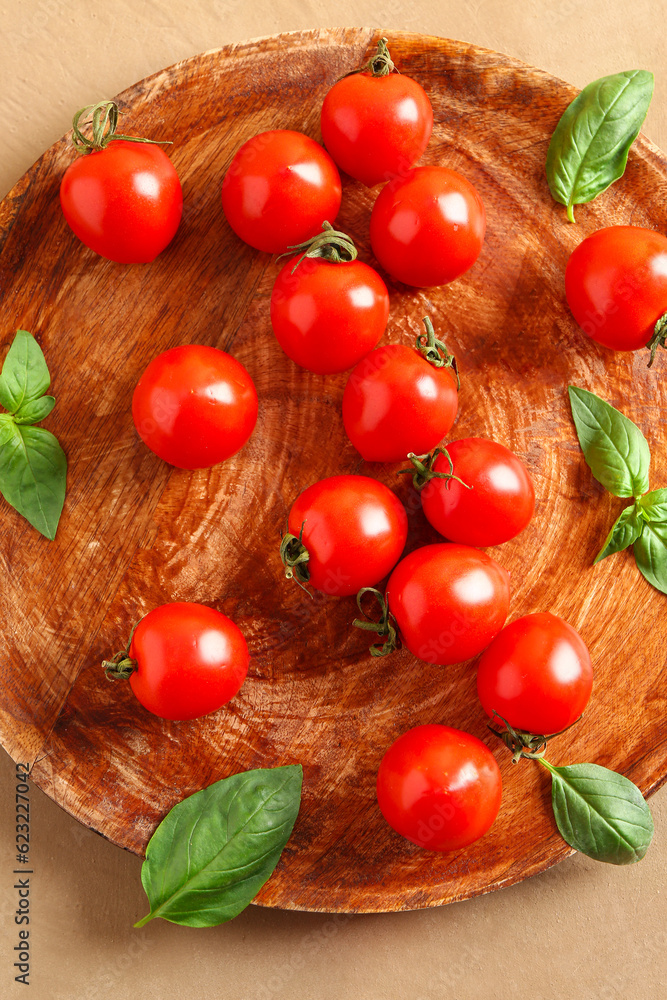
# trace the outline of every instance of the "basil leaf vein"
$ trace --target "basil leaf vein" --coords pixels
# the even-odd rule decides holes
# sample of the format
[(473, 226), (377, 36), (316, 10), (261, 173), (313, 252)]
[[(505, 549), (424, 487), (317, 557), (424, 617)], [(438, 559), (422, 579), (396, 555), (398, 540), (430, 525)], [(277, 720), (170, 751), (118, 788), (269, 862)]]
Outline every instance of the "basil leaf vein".
[(634, 544), (634, 553), (637, 566), (642, 574), (650, 584), (663, 593), (667, 593), (667, 522), (650, 522), (645, 525), (641, 535)]
[(663, 488), (647, 493), (640, 497), (637, 502), (640, 515), (647, 521), (667, 521), (667, 489)]
[(639, 789), (626, 777), (602, 766), (588, 763), (557, 767), (542, 759), (552, 776), (552, 805), (559, 832), (570, 846), (596, 860), (619, 865), (634, 863), (643, 858), (651, 842), (654, 826), (650, 810)]
[(547, 154), (546, 171), (549, 188), (555, 200), (567, 206), (568, 218), (574, 223), (573, 205), (590, 202), (624, 174), (630, 147), (637, 137), (646, 116), (653, 92), (654, 78), (652, 73), (644, 70), (632, 70), (600, 78), (586, 86), (564, 112), (553, 134)]
[(300, 805), (302, 770), (300, 764), (252, 770), (225, 778), (179, 802), (159, 825), (148, 844), (141, 877), (150, 905), (150, 913), (134, 925), (141, 926), (158, 915), (171, 922), (199, 927), (216, 925), (233, 918), (247, 906), (271, 875), (290, 836)]
[(46, 537), (53, 541), (64, 502), (66, 486), (67, 461), (63, 451), (55, 436), (44, 428), (16, 424), (12, 418), (5, 415), (0, 424), (0, 491), (8, 503), (12, 506)]
[(0, 375), (0, 404), (11, 413), (16, 413), (23, 405), (39, 398), (45, 393), (50, 384), (50, 376), (43, 353), (32, 334), (19, 328), (5, 358)]
[(650, 453), (647, 441), (637, 426), (623, 414), (591, 392), (575, 385), (568, 388), (575, 427), (585, 459), (596, 479), (611, 493), (620, 497), (638, 497), (648, 491), (648, 473), (650, 462)]

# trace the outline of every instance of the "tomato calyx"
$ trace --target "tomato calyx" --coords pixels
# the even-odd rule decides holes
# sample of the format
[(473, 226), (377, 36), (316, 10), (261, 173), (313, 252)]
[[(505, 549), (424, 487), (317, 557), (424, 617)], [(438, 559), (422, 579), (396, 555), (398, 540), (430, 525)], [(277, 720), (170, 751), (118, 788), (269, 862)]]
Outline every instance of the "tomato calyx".
[(656, 322), (653, 333), (646, 346), (650, 349), (650, 358), (647, 365), (649, 368), (653, 365), (658, 347), (666, 348), (667, 334), (667, 313), (665, 313)]
[[(117, 104), (112, 101), (102, 101), (97, 104), (84, 107), (75, 114), (73, 120), (73, 131), (72, 142), (78, 152), (85, 154), (104, 150), (111, 141), (116, 140), (155, 144), (171, 144), (170, 141), (160, 141), (117, 133), (118, 117), (120, 113)], [(85, 135), (80, 128), (81, 119), (90, 118), (92, 125), (92, 138)]]
[[(371, 656), (382, 657), (390, 654), (400, 647), (400, 641), (398, 637), (396, 620), (389, 610), (388, 600), (377, 589), (370, 587), (364, 587), (359, 590), (356, 598), (358, 609), (365, 618), (353, 620), (353, 625), (364, 630), (376, 632), (378, 639), (386, 640), (381, 644), (379, 642), (372, 644), (369, 649)], [(369, 619), (362, 605), (362, 598), (367, 593), (371, 593), (379, 603), (381, 616), (378, 622)]]
[[(432, 453), (418, 456), (411, 452), (407, 456), (413, 467), (399, 470), (399, 474), (412, 474), (413, 487), (420, 492), (430, 480), (437, 478), (446, 480), (447, 489), (451, 480), (455, 480), (467, 489), (473, 488), (453, 473), (454, 466), (450, 455), (446, 448), (437, 447)], [(434, 471), (433, 466), (439, 454), (445, 456), (449, 464), (449, 472)]]
[(357, 257), (357, 250), (351, 237), (340, 231), (336, 231), (328, 221), (323, 221), (322, 226), (322, 232), (299, 244), (290, 246), (286, 252), (280, 255), (277, 259), (288, 256), (292, 256), (294, 252), (301, 253), (290, 273), (294, 274), (295, 270), (305, 258), (319, 258), (334, 263), (348, 263), (354, 261)]
[(102, 661), (102, 665), (105, 675), (108, 680), (127, 680), (133, 672), (138, 669), (137, 661), (130, 657), (129, 652), (133, 637), (139, 622), (137, 622), (132, 629), (125, 648), (115, 653), (111, 659)]
[(386, 76), (393, 72), (398, 72), (390, 55), (386, 38), (381, 38), (377, 44), (377, 50), (368, 62), (359, 68), (346, 73), (341, 79), (361, 73), (367, 73), (374, 77), (381, 77)]
[(457, 363), (454, 355), (450, 354), (444, 342), (436, 338), (430, 317), (424, 317), (423, 321), (426, 329), (426, 334), (419, 334), (416, 339), (416, 350), (423, 355), (426, 361), (437, 368), (449, 367), (456, 379), (457, 389), (460, 390), (460, 380)]
[(488, 723), (487, 728), (505, 743), (508, 748), (512, 753), (512, 763), (517, 764), (521, 758), (534, 759), (540, 759), (545, 756), (548, 742), (555, 737), (565, 732), (581, 720), (581, 716), (568, 726), (556, 733), (547, 735), (541, 734), (534, 734), (524, 730), (512, 727), (508, 721), (493, 709), (492, 720), (496, 717), (501, 720), (506, 729), (497, 729)]
[(304, 585), (310, 581), (310, 572), (307, 564), (310, 558), (308, 550), (302, 540), (305, 521), (301, 525), (300, 534), (296, 536), (287, 531), (281, 534), (280, 557), (285, 569), (285, 578), (294, 579), (305, 592), (312, 596)]

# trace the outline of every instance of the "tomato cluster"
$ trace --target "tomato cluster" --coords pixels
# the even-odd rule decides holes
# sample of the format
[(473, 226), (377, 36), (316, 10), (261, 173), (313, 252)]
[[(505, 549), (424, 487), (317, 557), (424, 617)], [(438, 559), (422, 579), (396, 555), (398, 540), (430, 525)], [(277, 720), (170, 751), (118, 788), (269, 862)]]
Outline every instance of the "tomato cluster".
[[(322, 105), (321, 128), (326, 149), (302, 133), (280, 128), (256, 135), (238, 148), (223, 179), (221, 207), (235, 235), (259, 251), (287, 255), (271, 291), (270, 320), (280, 347), (295, 364), (319, 375), (348, 372), (340, 414), (348, 438), (366, 462), (411, 463), (424, 515), (444, 540), (405, 553), (409, 518), (394, 491), (368, 475), (334, 475), (307, 486), (293, 502), (279, 549), (287, 578), (336, 598), (356, 596), (360, 608), (371, 590), (382, 606), (380, 622), (365, 617), (354, 624), (379, 633), (370, 653), (384, 656), (401, 643), (415, 658), (443, 667), (479, 656), (478, 691), (484, 711), (526, 731), (550, 733), (568, 726), (584, 711), (593, 677), (586, 647), (569, 625), (551, 614), (533, 614), (504, 627), (511, 601), (508, 570), (480, 548), (505, 543), (526, 528), (534, 512), (535, 490), (525, 464), (502, 444), (475, 436), (442, 445), (458, 414), (459, 372), (429, 319), (415, 342), (379, 345), (391, 315), (387, 283), (375, 268), (359, 260), (353, 240), (333, 227), (343, 196), (338, 167), (371, 188), (382, 183), (370, 216), (369, 237), (375, 259), (391, 281), (419, 288), (453, 282), (473, 266), (482, 249), (486, 223), (483, 200), (469, 180), (447, 166), (415, 166), (430, 138), (434, 115), (427, 94), (414, 79), (395, 73), (384, 39), (366, 68), (335, 83)], [(60, 193), (65, 217), (76, 234), (95, 251), (118, 262), (148, 261), (167, 246), (177, 228), (182, 201), (176, 172), (158, 145), (115, 135), (116, 112), (103, 105), (93, 108), (93, 141), (85, 139), (75, 118), (75, 142), (87, 151), (64, 175)], [(397, 832), (426, 849), (457, 850), (480, 838), (492, 825), (501, 803), (501, 774), (491, 751), (476, 737), (444, 725), (427, 724), (408, 730), (385, 752), (377, 775), (377, 797), (382, 814)], [(251, 376), (237, 359), (211, 346), (191, 344), (172, 348), (153, 358), (136, 385), (131, 410), (138, 435), (158, 457), (182, 469), (207, 468), (231, 457), (249, 441), (258, 417), (258, 398)], [(217, 710), (237, 693), (247, 674), (250, 654), (237, 625), (213, 608), (178, 601), (153, 610), (138, 623), (125, 649), (103, 665), (110, 678), (127, 678), (143, 707), (168, 720), (191, 719)]]

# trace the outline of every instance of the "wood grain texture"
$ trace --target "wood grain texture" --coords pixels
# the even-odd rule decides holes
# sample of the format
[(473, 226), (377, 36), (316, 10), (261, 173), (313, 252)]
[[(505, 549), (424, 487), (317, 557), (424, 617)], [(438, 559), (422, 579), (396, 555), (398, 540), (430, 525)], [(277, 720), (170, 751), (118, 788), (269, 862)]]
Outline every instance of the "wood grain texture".
[[(355, 601), (309, 597), (282, 578), (277, 539), (294, 496), (315, 480), (341, 471), (377, 476), (397, 491), (410, 513), (410, 547), (436, 539), (398, 467), (365, 465), (345, 438), (339, 409), (346, 376), (320, 377), (299, 370), (283, 356), (270, 330), (269, 295), (280, 264), (238, 242), (222, 215), (219, 187), (240, 142), (265, 128), (294, 128), (319, 138), (319, 106), (330, 84), (366, 59), (377, 37), (368, 29), (337, 29), (266, 38), (191, 58), (134, 86), (118, 97), (127, 132), (174, 139), (170, 154), (183, 182), (184, 218), (174, 242), (150, 265), (120, 266), (97, 257), (70, 234), (60, 211), (57, 187), (72, 156), (66, 136), (40, 159), (0, 205), (0, 286), (5, 346), (18, 325), (34, 332), (46, 353), (58, 406), (45, 425), (58, 436), (69, 458), (68, 495), (55, 543), (41, 538), (9, 506), (0, 502), (0, 678), (0, 741), (15, 759), (32, 761), (32, 779), (80, 821), (139, 855), (167, 809), (188, 794), (240, 769), (301, 761), (304, 768), (304, 803), (289, 846), (257, 902), (270, 906), (327, 911), (378, 911), (434, 905), (496, 889), (542, 870), (569, 854), (550, 815), (548, 774), (527, 761), (514, 768), (506, 751), (493, 743), (476, 698), (474, 662), (447, 668), (429, 666), (402, 652), (382, 663), (368, 657), (366, 637), (350, 627)], [(628, 552), (590, 565), (622, 503), (605, 494), (583, 463), (569, 413), (566, 384), (583, 385), (619, 407), (645, 430), (653, 455), (652, 487), (667, 484), (663, 360), (649, 373), (641, 356), (615, 355), (584, 339), (566, 308), (562, 275), (569, 253), (586, 234), (613, 222), (665, 229), (665, 157), (642, 136), (632, 149), (625, 178), (592, 204), (578, 208), (576, 227), (550, 198), (543, 170), (548, 142), (574, 88), (502, 55), (448, 40), (399, 33), (388, 37), (397, 66), (424, 85), (434, 106), (435, 132), (422, 161), (458, 168), (476, 185), (487, 207), (488, 231), (480, 258), (468, 274), (445, 288), (417, 291), (391, 283), (390, 343), (413, 338), (428, 312), (459, 360), (463, 378), (459, 416), (450, 437), (491, 436), (524, 456), (536, 484), (537, 514), (522, 536), (490, 552), (512, 573), (511, 619), (541, 609), (561, 615), (579, 630), (591, 650), (596, 678), (586, 722), (551, 746), (554, 764), (589, 760), (622, 770), (648, 794), (667, 776), (665, 598), (643, 581)], [(374, 788), (377, 765), (390, 742), (411, 725), (437, 721), (469, 730), (493, 746), (505, 787), (499, 818), (484, 839), (455, 855), (423, 852), (389, 830), (376, 807)], [(168, 600), (202, 601), (232, 616), (248, 638), (252, 659), (249, 678), (229, 707), (189, 724), (164, 722), (143, 711), (127, 686), (106, 683), (99, 661), (123, 644), (133, 621)], [(135, 383), (152, 356), (189, 341), (228, 349), (248, 367), (259, 392), (258, 428), (240, 455), (217, 467), (192, 473), (169, 468), (145, 448), (134, 431), (129, 404)], [(338, 227), (351, 232), (369, 263), (368, 219), (376, 193), (346, 178)]]

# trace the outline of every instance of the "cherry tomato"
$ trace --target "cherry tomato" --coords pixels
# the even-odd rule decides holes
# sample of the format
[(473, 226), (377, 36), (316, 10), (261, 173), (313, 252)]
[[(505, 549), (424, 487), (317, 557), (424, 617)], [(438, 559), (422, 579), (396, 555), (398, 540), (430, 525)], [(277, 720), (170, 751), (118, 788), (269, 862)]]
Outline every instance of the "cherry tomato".
[(596, 231), (585, 239), (571, 254), (565, 271), (565, 286), (567, 302), (577, 323), (590, 338), (606, 347), (622, 351), (637, 350), (647, 345), (653, 334), (656, 323), (667, 313), (667, 238), (661, 233), (633, 226), (613, 226)]
[(443, 852), (457, 850), (469, 845), (484, 835), (494, 822), (500, 807), (502, 788), (500, 769), (491, 751), (476, 737), (468, 733), (445, 725), (427, 724), (410, 729), (396, 740), (386, 752), (379, 767), (377, 779), (377, 799), (383, 816), (393, 829), (413, 843), (423, 848)]
[(66, 170), (60, 185), (60, 202), (68, 225), (82, 242), (101, 256), (120, 263), (150, 262), (167, 246), (176, 233), (182, 214), (182, 190), (177, 173), (170, 159), (159, 145), (114, 139), (105, 148), (80, 155)]
[(389, 296), (384, 282), (372, 268), (358, 260), (335, 262), (316, 258), (304, 258), (294, 270), (296, 258), (287, 262), (276, 279), (271, 298), (270, 313), (273, 330), (282, 348), (289, 358), (307, 370), (321, 374), (342, 372), (350, 368), (375, 347), (385, 330), (389, 312)]
[(484, 710), (491, 716), (494, 710), (514, 727), (536, 734), (551, 734), (559, 732), (578, 719), (587, 705), (592, 690), (593, 674), (588, 649), (579, 635), (566, 621), (550, 613), (537, 613), (524, 616), (510, 623), (495, 637), (479, 661), (477, 677), (478, 694)]
[(206, 345), (185, 345), (167, 350), (151, 361), (136, 386), (132, 402), (132, 416), (138, 433), (147, 446), (162, 459), (179, 468), (193, 469), (210, 467), (235, 454), (248, 440), (256, 423), (258, 408), (257, 394), (252, 380), (243, 365), (227, 353)]
[(349, 376), (343, 395), (342, 410), (344, 427), (348, 438), (366, 461), (395, 462), (405, 459), (409, 453), (423, 454), (433, 449), (450, 429), (456, 416), (458, 405), (457, 381), (452, 369), (446, 365), (439, 367), (430, 362), (422, 351), (403, 345), (385, 345), (374, 350), (358, 363)]
[(300, 132), (279, 129), (261, 133), (246, 141), (236, 153), (223, 181), (222, 190), (222, 205), (230, 226), (239, 237), (254, 248), (271, 253), (283, 252), (311, 237), (320, 230), (325, 219), (333, 222), (340, 207), (342, 192), (339, 174), (331, 157), (318, 143)]
[(422, 506), (429, 523), (448, 540), (473, 546), (488, 546), (500, 544), (514, 537), (526, 527), (533, 515), (535, 500), (533, 483), (523, 462), (512, 452), (499, 443), (483, 438), (466, 438), (448, 443), (444, 453), (438, 454), (432, 465), (432, 471), (446, 475), (451, 473), (459, 479), (431, 478), (421, 492)]
[[(374, 585), (389, 573), (401, 556), (407, 537), (407, 517), (404, 507), (393, 492), (381, 483), (368, 477), (352, 475), (338, 475), (321, 480), (302, 492), (292, 506), (288, 520), (289, 535), (284, 537), (280, 552), (289, 576), (294, 575), (301, 584), (307, 583), (326, 594), (340, 596), (355, 595), (360, 588)], [(294, 561), (305, 553), (305, 561)]]
[(127, 654), (132, 671), (129, 678), (133, 692), (145, 709), (162, 718), (173, 720), (187, 720), (206, 715), (219, 709), (238, 692), (247, 674), (249, 659), (248, 649), (241, 631), (228, 617), (214, 609), (197, 603), (173, 602), (155, 608), (140, 621), (133, 633)]
[(424, 166), (415, 168), (389, 182), (381, 191), (373, 207), (370, 223), (370, 236), (373, 252), (381, 265), (393, 278), (412, 286), (427, 287), (445, 284), (459, 277), (474, 264), (482, 248), (486, 226), (484, 205), (475, 188), (465, 177), (453, 170), (438, 166)]
[(437, 543), (420, 548), (407, 555), (394, 569), (387, 584), (385, 597), (390, 612), (395, 618), (403, 643), (412, 654), (429, 663), (443, 665), (460, 663), (480, 653), (500, 631), (507, 617), (510, 593), (508, 572), (488, 555), (472, 547), (449, 543)]
[(385, 181), (411, 167), (426, 149), (432, 130), (433, 110), (428, 97), (422, 87), (413, 79), (400, 73), (391, 73), (392, 65), (384, 38), (378, 45), (378, 53), (370, 62), (365, 72), (354, 73), (339, 80), (327, 93), (321, 111), (321, 127), (323, 142), (340, 169), (369, 187)]

